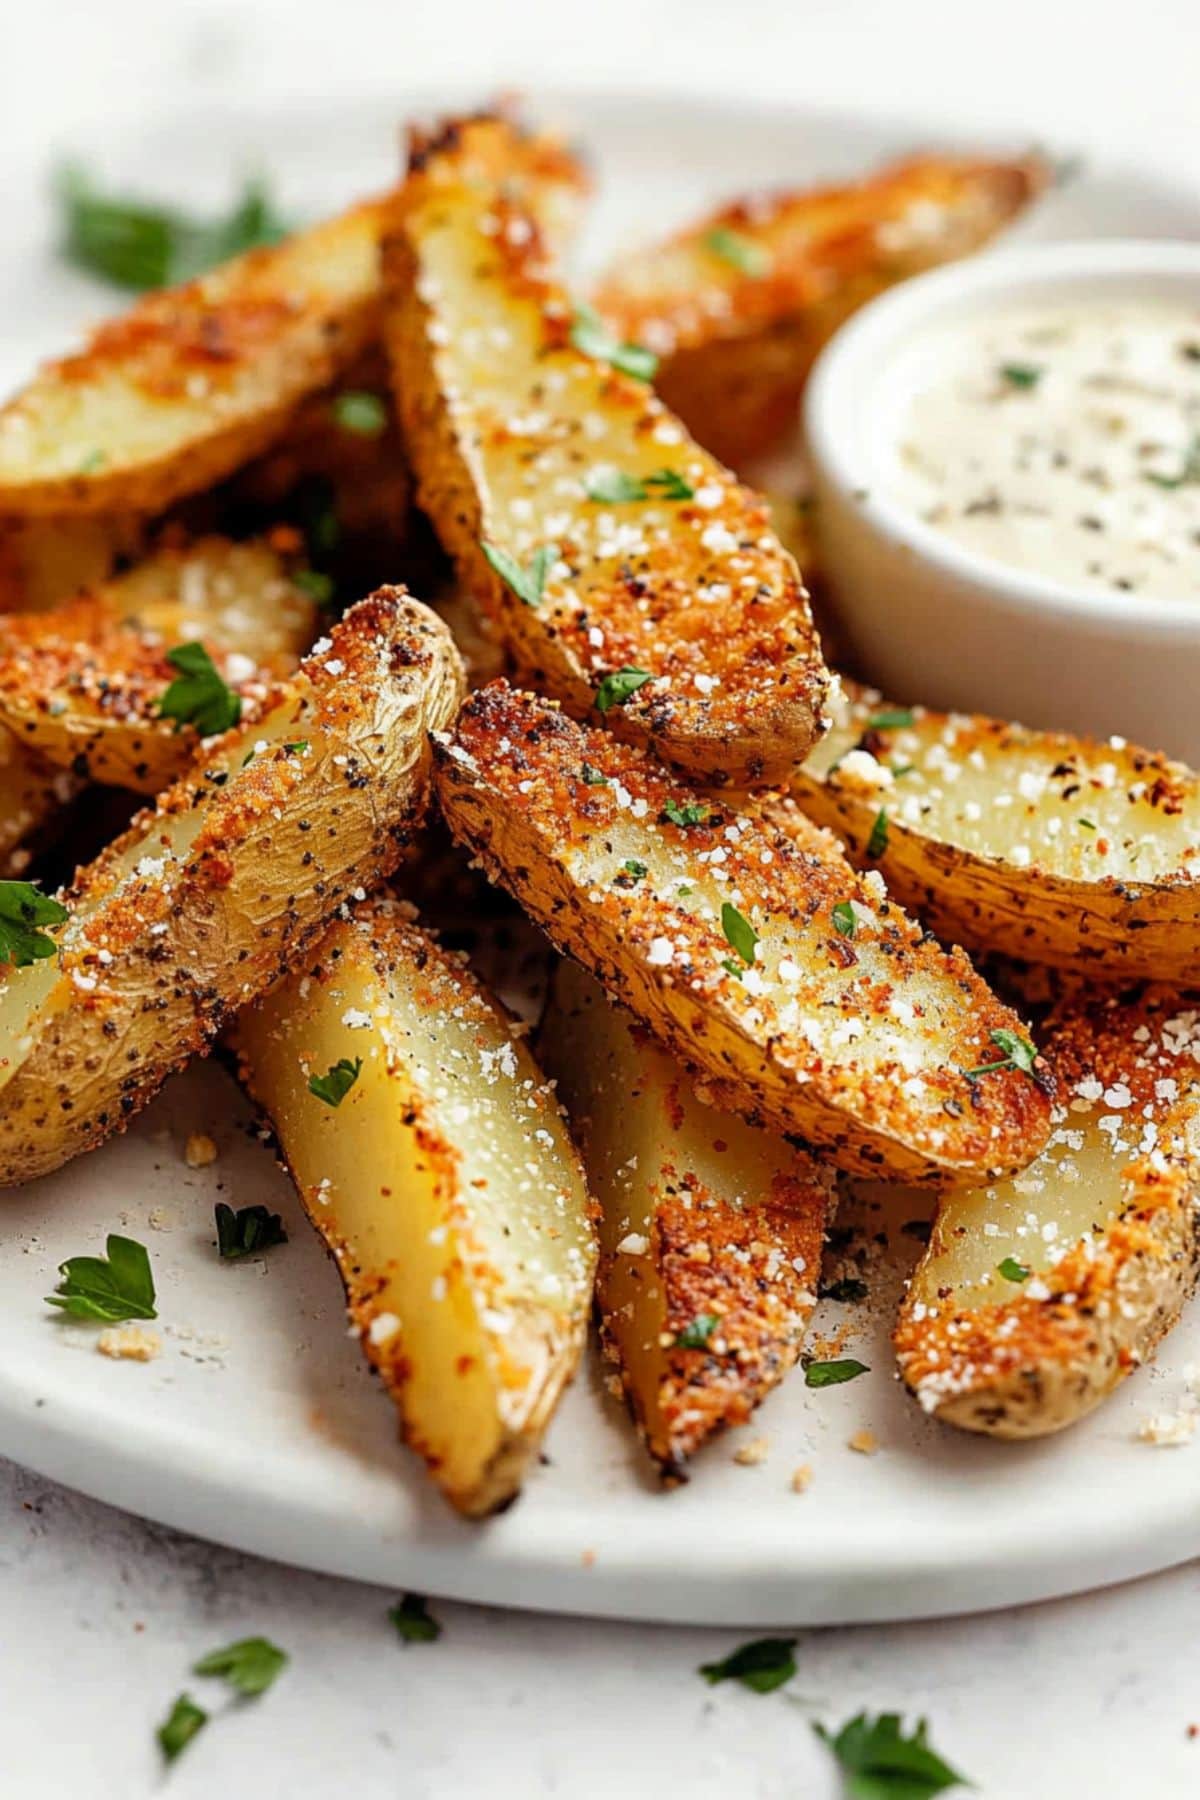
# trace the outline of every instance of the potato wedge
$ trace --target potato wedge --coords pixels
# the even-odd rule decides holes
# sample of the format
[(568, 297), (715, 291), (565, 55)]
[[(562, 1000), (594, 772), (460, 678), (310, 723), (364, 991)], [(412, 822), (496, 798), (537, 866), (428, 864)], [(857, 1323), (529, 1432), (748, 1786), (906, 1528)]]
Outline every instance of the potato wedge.
[[(378, 342), (380, 320), (379, 237), (388, 202), (374, 199), (272, 246), (253, 250), (182, 286), (145, 296), (127, 313), (98, 327), (81, 352), (48, 365), (0, 413), (0, 513), (159, 512), (183, 497), (203, 491), (266, 450), (286, 431), (299, 405), (340, 379), (367, 347)], [(505, 130), (505, 154), (513, 180), (553, 233), (564, 229), (585, 184), (579, 167), (558, 140)], [(463, 127), (476, 145), (499, 126), (487, 119)]]
[[(586, 1335), (596, 1257), (587, 1187), (558, 1104), (511, 1020), (457, 957), (403, 917), (399, 903), (379, 899), (338, 920), (297, 970), (238, 1018), (232, 1034), (244, 1081), (271, 1120), (309, 1217), (336, 1260), (362, 1347), (398, 1407), (403, 1432), (451, 1504), (470, 1517), (491, 1513), (515, 1498), (562, 1392), (576, 1368)], [(309, 1085), (339, 1063), (359, 1072), (336, 1107), (313, 1093)]]
[(902, 1377), (925, 1409), (953, 1425), (1006, 1438), (1038, 1436), (1061, 1429), (1085, 1415), (1149, 1355), (1177, 1318), (1200, 1273), (1200, 997), (1157, 988), (1132, 999), (1100, 1001), (1063, 1013), (1045, 1042), (1044, 1055), (1058, 1078), (1060, 1100), (1050, 1141), (1038, 1160), (1015, 1180), (946, 1197), (905, 1299), (895, 1334)]
[[(877, 818), (886, 813), (886, 842), (874, 858), (893, 892), (939, 934), (954, 942), (1115, 980), (1146, 978), (1184, 983), (1200, 969), (1200, 776), (1181, 765), (1116, 739), (1100, 743), (981, 718), (897, 706), (861, 690), (834, 705), (834, 727), (790, 783), (790, 794), (807, 815), (841, 834), (853, 862), (865, 862)], [(790, 808), (772, 809), (786, 829)]]
[(88, 518), (44, 516), (27, 519), (0, 519), (0, 614), (17, 611), (38, 610), (57, 604), (109, 578), (120, 561), (143, 553), (145, 525), (131, 516), (99, 514)]
[[(826, 675), (797, 568), (770, 531), (767, 508), (693, 443), (647, 387), (613, 362), (629, 356), (604, 343), (547, 275), (543, 242), (533, 218), (510, 198), (498, 173), (473, 161), (450, 125), (442, 139), (420, 151), (397, 201), (384, 249), (385, 331), (420, 498), (468, 590), (479, 597), (521, 670), (580, 717), (599, 707), (618, 734), (651, 743), (664, 757), (713, 784), (771, 779), (795, 766), (819, 733)], [(621, 706), (609, 705), (613, 677), (627, 690)]]
[(448, 825), (563, 950), (575, 956), (671, 1050), (698, 1068), (713, 1103), (828, 1148), (832, 1162), (848, 1171), (937, 1184), (1023, 1167), (1043, 1145), (1049, 1129), (1049, 1098), (1035, 1076), (1008, 1067), (977, 1079), (965, 1072), (996, 1060), (995, 1033), (1025, 1041), (1021, 1022), (995, 999), (960, 952), (945, 953), (889, 900), (877, 875), (856, 876), (831, 836), (811, 826), (800, 840), (683, 789), (645, 753), (573, 722), (550, 703), (497, 682), (471, 696), (451, 734), (435, 741), (437, 791)]
[(79, 876), (65, 899), (70, 917), (54, 931), (56, 955), (9, 971), (0, 992), (0, 1185), (12, 1185), (50, 1171), (123, 1127), (188, 1056), (206, 1051), (227, 1015), (254, 998), (298, 958), (347, 895), (395, 867), (404, 834), (422, 806), (428, 769), (427, 729), (450, 719), (462, 692), (461, 665), (444, 625), (400, 590), (382, 590), (352, 609), (257, 720), (198, 750), (190, 771)]
[(661, 244), (625, 255), (595, 291), (595, 305), (620, 335), (646, 345), (662, 357), (657, 384), (664, 399), (714, 454), (735, 466), (772, 446), (794, 423), (801, 388), (815, 357), (841, 323), (869, 299), (904, 278), (971, 253), (1012, 221), (1048, 184), (1050, 167), (1036, 156), (1010, 162), (927, 156), (896, 162), (855, 184), (754, 196), (729, 203)]
[(795, 1363), (816, 1297), (824, 1233), (834, 1194), (833, 1174), (796, 1147), (698, 1099), (692, 1078), (576, 964), (560, 964), (538, 1043), (538, 1054), (565, 1104), (600, 1211), (600, 1261), (597, 1294), (606, 1351), (618, 1365), (631, 1409), (650, 1454), (668, 1480), (681, 1478), (685, 1461), (719, 1430), (746, 1422), (757, 1405)]
[(246, 722), (260, 715), (272, 682), (290, 673), (316, 633), (317, 608), (291, 577), (288, 560), (263, 542), (238, 544), (211, 538), (184, 549), (163, 549), (126, 574), (56, 608), (0, 620), (0, 723), (47, 761), (80, 777), (155, 794), (180, 777), (192, 762), (199, 739), (195, 727), (160, 715), (162, 697), (180, 672), (167, 660), (170, 650), (195, 641), (203, 643), (228, 685), (240, 696)]

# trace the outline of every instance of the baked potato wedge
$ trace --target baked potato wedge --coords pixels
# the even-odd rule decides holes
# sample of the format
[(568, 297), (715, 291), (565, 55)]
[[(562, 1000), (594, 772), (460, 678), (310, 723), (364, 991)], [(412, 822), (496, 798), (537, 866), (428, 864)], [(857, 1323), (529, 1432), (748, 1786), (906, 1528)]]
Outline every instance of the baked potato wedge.
[(664, 757), (712, 784), (772, 779), (794, 767), (820, 732), (826, 675), (797, 567), (771, 532), (767, 507), (694, 443), (630, 367), (649, 373), (629, 345), (618, 345), (551, 280), (537, 222), (509, 195), (501, 172), (473, 161), (452, 123), (441, 138), (419, 148), (395, 205), (384, 249), (385, 331), (419, 496), (468, 590), (478, 596), (521, 671), (582, 718), (596, 709), (620, 735), (652, 744)]
[(164, 698), (181, 673), (167, 658), (181, 646), (201, 642), (228, 687), (238, 696), (247, 722), (259, 715), (274, 681), (290, 673), (316, 633), (317, 607), (293, 578), (290, 561), (265, 542), (238, 543), (207, 538), (186, 549), (163, 549), (123, 575), (53, 609), (0, 619), (0, 723), (48, 762), (84, 778), (156, 794), (187, 770), (200, 740), (196, 726), (162, 714)]
[(901, 1375), (922, 1406), (950, 1424), (1000, 1437), (1023, 1438), (1058, 1431), (1086, 1414), (1147, 1357), (1176, 1320), (1200, 1273), (1200, 997), (1152, 987), (1136, 997), (1095, 1001), (1064, 1012), (1047, 1035), (1043, 1051), (1060, 1087), (1051, 1140), (1039, 1158), (1015, 1180), (946, 1196), (902, 1307), (895, 1340)]
[[(573, 955), (669, 1049), (701, 1072), (704, 1099), (826, 1149), (836, 1167), (935, 1185), (1021, 1168), (1037, 1154), (1048, 1134), (1050, 1105), (1021, 1022), (993, 996), (960, 952), (944, 952), (889, 899), (878, 875), (857, 876), (832, 837), (813, 825), (797, 837), (689, 791), (643, 751), (576, 723), (542, 698), (513, 691), (501, 680), (473, 694), (450, 734), (435, 739), (436, 787), (449, 828), (564, 951)], [(994, 1061), (1001, 1040), (1015, 1046), (1010, 1064), (981, 1077), (967, 1073)]]
[(69, 917), (53, 930), (54, 954), (8, 970), (0, 992), (0, 1185), (9, 1186), (49, 1172), (123, 1127), (188, 1056), (206, 1051), (227, 1016), (262, 992), (297, 959), (348, 894), (390, 872), (424, 798), (428, 766), (427, 730), (451, 718), (462, 691), (461, 665), (444, 625), (400, 590), (383, 590), (352, 609), (267, 705), (262, 718), (199, 748), (189, 772), (78, 877), (64, 899)]
[[(48, 365), (0, 413), (0, 514), (71, 513), (125, 510), (149, 515), (208, 488), (274, 445), (305, 401), (335, 383), (380, 336), (379, 237), (388, 202), (374, 199), (268, 247), (251, 250), (183, 286), (149, 294), (124, 315), (100, 325), (80, 352)], [(585, 185), (578, 165), (557, 139), (506, 131), (504, 153), (510, 177), (553, 234), (565, 229)], [(491, 120), (463, 125), (477, 147), (493, 129)]]
[[(790, 783), (790, 795), (808, 816), (840, 833), (854, 862), (875, 861), (895, 895), (943, 937), (964, 945), (1119, 981), (1136, 978), (1185, 983), (1200, 970), (1200, 775), (1118, 738), (1099, 743), (982, 718), (895, 706), (869, 691), (857, 691), (834, 703), (834, 726)], [(790, 808), (784, 802), (776, 814), (786, 828)]]
[[(244, 1083), (269, 1116), (309, 1217), (337, 1262), (359, 1341), (399, 1410), (402, 1432), (451, 1504), (470, 1517), (491, 1513), (515, 1498), (585, 1341), (597, 1255), (586, 1184), (558, 1104), (512, 1021), (459, 959), (404, 917), (414, 909), (386, 899), (367, 902), (336, 923), (297, 969), (237, 1019), (232, 1033)], [(329, 1071), (343, 1071), (330, 1089)]]
[(658, 387), (664, 399), (714, 454), (735, 466), (769, 449), (794, 424), (800, 391), (815, 357), (841, 323), (869, 299), (902, 279), (973, 252), (1014, 219), (1048, 185), (1050, 167), (1036, 156), (1005, 162), (923, 155), (895, 163), (854, 184), (751, 196), (727, 204), (659, 245), (626, 254), (598, 287), (594, 304), (618, 335), (646, 345), (660, 356)]
[(597, 982), (577, 965), (565, 961), (558, 967), (538, 1044), (538, 1054), (564, 1102), (600, 1212), (597, 1297), (606, 1352), (618, 1366), (631, 1409), (648, 1450), (668, 1480), (681, 1478), (685, 1461), (721, 1428), (742, 1424), (794, 1364), (816, 1299), (825, 1226), (834, 1198), (833, 1174), (800, 1149), (700, 1100), (692, 1079), (624, 1009), (610, 1004)]
[(146, 530), (142, 522), (128, 515), (102, 515), (60, 518), (52, 515), (23, 519), (0, 518), (0, 614), (51, 607), (110, 578), (119, 561), (142, 554)]

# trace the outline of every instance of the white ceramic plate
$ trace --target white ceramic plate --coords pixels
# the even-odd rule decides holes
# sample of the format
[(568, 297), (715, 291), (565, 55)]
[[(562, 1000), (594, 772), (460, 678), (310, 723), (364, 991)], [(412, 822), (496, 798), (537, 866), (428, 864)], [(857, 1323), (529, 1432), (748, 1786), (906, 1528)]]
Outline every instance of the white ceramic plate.
[[(811, 1393), (794, 1377), (762, 1409), (753, 1425), (702, 1454), (687, 1488), (659, 1493), (594, 1365), (579, 1379), (548, 1436), (546, 1464), (506, 1516), (469, 1528), (450, 1516), (395, 1439), (393, 1414), (348, 1340), (337, 1281), (227, 1076), (211, 1065), (180, 1076), (124, 1139), (0, 1203), (0, 1452), (109, 1502), (227, 1544), (322, 1570), (491, 1603), (681, 1621), (775, 1625), (910, 1617), (1014, 1603), (1126, 1578), (1200, 1553), (1199, 1449), (1155, 1449), (1135, 1440), (1141, 1419), (1185, 1402), (1185, 1366), (1200, 1355), (1200, 1320), (1191, 1319), (1169, 1340), (1158, 1368), (1140, 1374), (1089, 1423), (1042, 1445), (999, 1446), (933, 1427), (897, 1392), (887, 1334), (897, 1283), (916, 1242), (897, 1227), (924, 1209), (923, 1198), (891, 1194), (893, 1254), (868, 1268), (869, 1305), (821, 1305), (817, 1334), (847, 1329), (846, 1345), (872, 1372), (845, 1387)], [(931, 139), (926, 122), (888, 124), (719, 103), (554, 96), (541, 109), (572, 124), (593, 148), (604, 183), (585, 250), (590, 259), (744, 185), (837, 176)], [(138, 178), (150, 191), (216, 203), (238, 166), (269, 166), (295, 211), (327, 209), (390, 175), (403, 95), (388, 115), (362, 108), (251, 119), (206, 111), (86, 148), (114, 178)], [(9, 169), (0, 235), (0, 385), (13, 383), (110, 297), (52, 263), (48, 211), (36, 199), (45, 172)], [(42, 1304), (63, 1257), (97, 1249), (114, 1228), (148, 1244), (157, 1276), (163, 1354), (147, 1366), (97, 1356), (94, 1331), (64, 1322)], [(1021, 229), (1041, 235), (1200, 235), (1200, 198), (1159, 179), (1094, 165)], [(292, 1239), (261, 1262), (222, 1265), (212, 1244), (215, 1199), (282, 1210)], [(208, 1130), (221, 1148), (214, 1166), (188, 1171), (182, 1145), (192, 1130)], [(762, 1435), (770, 1451), (755, 1467), (734, 1465), (734, 1448)], [(880, 1441), (873, 1457), (851, 1452), (847, 1439), (864, 1426)], [(809, 1492), (794, 1493), (790, 1477), (802, 1462), (813, 1467)]]

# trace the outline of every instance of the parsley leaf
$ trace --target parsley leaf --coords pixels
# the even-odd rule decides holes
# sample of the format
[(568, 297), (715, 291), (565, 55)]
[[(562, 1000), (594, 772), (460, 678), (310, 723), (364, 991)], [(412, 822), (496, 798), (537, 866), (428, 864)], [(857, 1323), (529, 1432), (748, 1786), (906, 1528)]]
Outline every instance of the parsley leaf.
[(55, 940), (39, 930), (38, 926), (60, 924), (68, 918), (68, 910), (57, 901), (41, 893), (34, 883), (0, 879), (0, 962), (20, 967), (56, 954), (57, 946)]
[(365, 390), (345, 390), (334, 397), (332, 409), (335, 420), (342, 429), (361, 436), (379, 437), (386, 429), (388, 417), (386, 403), (379, 394)]
[(223, 1202), (218, 1202), (214, 1208), (220, 1258), (227, 1260), (236, 1260), (262, 1252), (276, 1245), (287, 1242), (287, 1234), (280, 1215), (272, 1213), (261, 1204), (235, 1210)]
[(886, 808), (881, 808), (874, 819), (866, 847), (866, 854), (869, 859), (876, 860), (886, 851), (888, 843), (888, 817)]
[(1035, 1046), (1015, 1033), (1004, 1029), (990, 1031), (989, 1038), (1004, 1054), (1000, 1059), (963, 1071), (966, 1078), (971, 1081), (986, 1073), (1014, 1069), (1031, 1075), (1038, 1053)]
[(648, 866), (643, 862), (637, 859), (626, 859), (622, 865), (622, 870), (635, 881), (644, 878), (648, 872)]
[(73, 1317), (107, 1323), (133, 1319), (156, 1319), (154, 1282), (148, 1252), (139, 1242), (116, 1234), (107, 1235), (105, 1256), (76, 1256), (59, 1265), (62, 1278), (54, 1294), (46, 1297), (46, 1302)]
[(1037, 386), (1045, 370), (1037, 365), (1022, 363), (1006, 363), (999, 366), (997, 371), (1000, 377), (1012, 387), (1019, 390), (1030, 390)]
[(698, 1315), (676, 1335), (675, 1343), (679, 1347), (694, 1349), (705, 1348), (720, 1322), (718, 1314), (703, 1313)]
[(389, 1609), (388, 1616), (402, 1641), (406, 1644), (436, 1641), (441, 1636), (443, 1627), (429, 1612), (426, 1599), (418, 1594), (406, 1593), (401, 1601)]
[(902, 708), (882, 711), (868, 719), (868, 728), (877, 730), (909, 728), (914, 724), (914, 714), (912, 709)]
[(716, 227), (708, 233), (705, 239), (705, 246), (718, 258), (742, 273), (751, 276), (763, 276), (771, 266), (770, 255), (763, 246), (746, 236), (728, 227)]
[(181, 673), (167, 688), (159, 703), (159, 716), (175, 718), (178, 727), (189, 723), (205, 738), (226, 732), (240, 721), (242, 709), (242, 699), (227, 686), (202, 643), (193, 641), (169, 650), (166, 660)]
[(324, 607), (330, 605), (334, 597), (335, 585), (332, 577), (325, 572), (310, 568), (296, 572), (292, 577), (293, 584), (312, 599), (317, 606)]
[(740, 981), (743, 975), (745, 966), (732, 958), (726, 958), (721, 961), (721, 966), (726, 972)]
[(362, 1066), (362, 1058), (349, 1059), (341, 1058), (329, 1068), (325, 1076), (311, 1075), (308, 1085), (309, 1092), (333, 1108), (338, 1107), (357, 1080)]
[(584, 784), (590, 786), (610, 786), (609, 779), (592, 765), (585, 761), (581, 764), (580, 777)]
[(1200, 484), (1200, 433), (1196, 433), (1193, 437), (1183, 456), (1179, 470), (1175, 475), (1170, 476), (1149, 472), (1144, 475), (1144, 479), (1163, 489), (1173, 490), (1185, 485)]
[(1007, 1280), (1014, 1283), (1022, 1283), (1029, 1278), (1032, 1270), (1012, 1255), (1007, 1255), (997, 1266), (997, 1272)]
[(288, 1655), (265, 1637), (255, 1636), (238, 1641), (208, 1654), (193, 1665), (193, 1674), (223, 1677), (243, 1696), (250, 1697), (259, 1695), (271, 1687), (289, 1661)]
[(711, 808), (705, 803), (687, 803), (682, 805), (673, 800), (668, 800), (663, 807), (659, 822), (669, 822), (682, 829), (705, 825), (709, 822), (711, 815)]
[(248, 182), (227, 216), (216, 220), (201, 220), (176, 209), (123, 197), (95, 187), (77, 164), (62, 170), (56, 185), (63, 223), (62, 252), (68, 261), (120, 287), (140, 291), (184, 281), (256, 245), (276, 243), (288, 232), (260, 181)]
[(757, 946), (760, 940), (752, 926), (731, 902), (725, 901), (721, 910), (721, 925), (725, 939), (741, 959), (744, 965), (749, 966), (754, 963)]
[(870, 1370), (868, 1366), (853, 1358), (832, 1360), (811, 1360), (805, 1364), (805, 1383), (807, 1387), (816, 1389), (845, 1383)]
[(639, 345), (621, 342), (613, 336), (593, 308), (581, 302), (577, 304), (570, 334), (571, 345), (586, 355), (608, 363), (635, 379), (648, 382), (652, 380), (658, 366), (658, 357), (652, 352)]
[(176, 1699), (167, 1718), (158, 1729), (156, 1735), (165, 1759), (170, 1763), (181, 1753), (208, 1721), (209, 1715), (198, 1706), (187, 1693), (181, 1693)]
[(675, 471), (665, 468), (641, 478), (634, 477), (623, 471), (617, 471), (592, 477), (585, 487), (589, 498), (599, 503), (610, 504), (641, 502), (653, 498), (676, 502), (693, 498), (695, 491), (687, 481)]
[(533, 554), (527, 567), (523, 568), (508, 552), (486, 541), (481, 541), (480, 546), (490, 566), (518, 598), (531, 607), (540, 607), (549, 570), (559, 558), (559, 546), (555, 543), (543, 544)]
[(843, 901), (836, 904), (832, 909), (832, 917), (836, 931), (844, 938), (853, 939), (856, 933), (857, 921), (852, 902)]
[(630, 667), (626, 667), (605, 676), (595, 691), (594, 705), (602, 715), (615, 705), (624, 705), (635, 692), (653, 678), (649, 672)]
[(755, 1692), (765, 1694), (778, 1689), (796, 1674), (796, 1665), (793, 1653), (798, 1640), (785, 1638), (763, 1638), (745, 1643), (721, 1661), (701, 1665), (698, 1671), (711, 1686), (727, 1680), (735, 1680)]
[(864, 1711), (848, 1721), (834, 1737), (821, 1725), (813, 1725), (816, 1733), (832, 1752), (847, 1776), (847, 1793), (854, 1800), (927, 1800), (953, 1786), (970, 1784), (928, 1746), (926, 1721), (920, 1720), (911, 1737), (904, 1737), (900, 1714), (884, 1713), (872, 1720)]

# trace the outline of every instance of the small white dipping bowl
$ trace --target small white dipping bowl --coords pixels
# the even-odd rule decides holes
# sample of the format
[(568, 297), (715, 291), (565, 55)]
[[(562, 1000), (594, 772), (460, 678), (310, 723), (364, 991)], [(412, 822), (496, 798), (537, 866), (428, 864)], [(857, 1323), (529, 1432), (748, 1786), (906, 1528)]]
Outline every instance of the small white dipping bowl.
[(1175, 299), (1200, 306), (1200, 244), (1109, 240), (994, 252), (912, 280), (869, 305), (833, 338), (816, 365), (806, 393), (805, 426), (817, 498), (816, 524), (822, 564), (852, 651), (863, 670), (890, 697), (1102, 736), (1115, 734), (1200, 765), (1200, 602), (1090, 592), (984, 557), (942, 535), (887, 492), (898, 436), (920, 358), (909, 351), (932, 331), (1021, 307), (1068, 302)]

